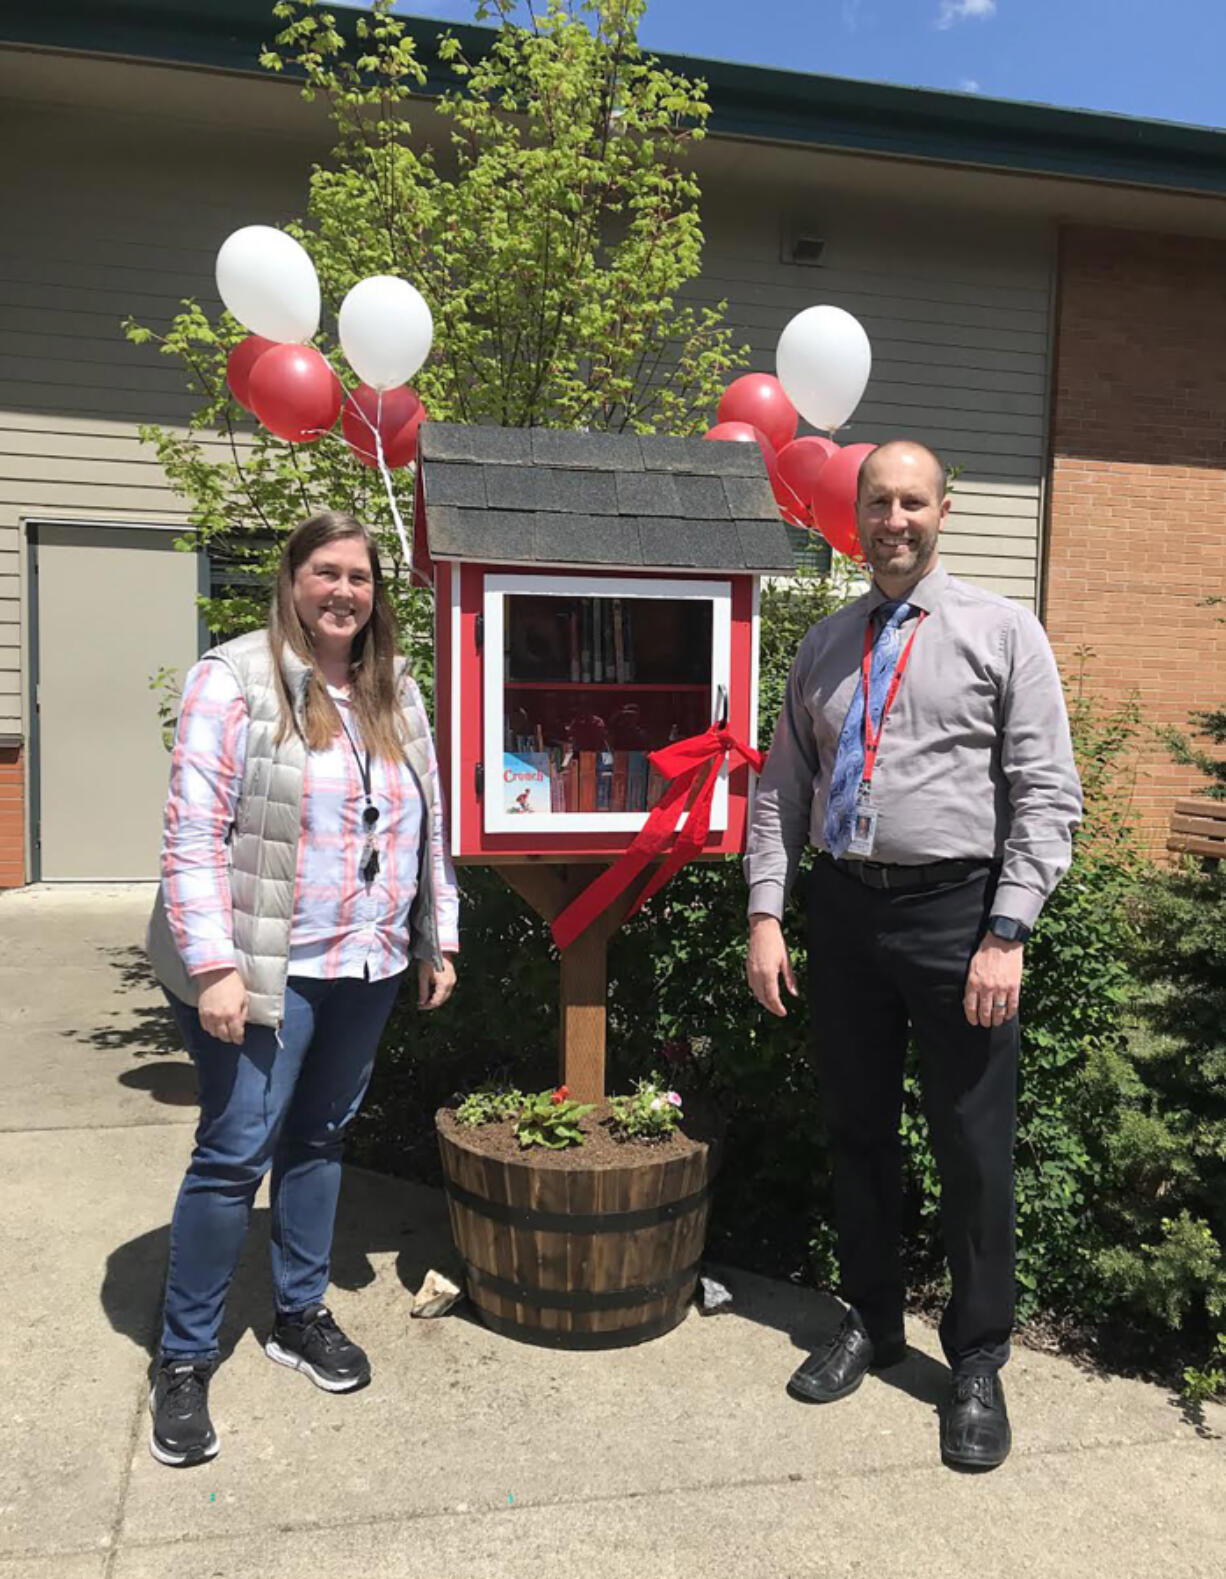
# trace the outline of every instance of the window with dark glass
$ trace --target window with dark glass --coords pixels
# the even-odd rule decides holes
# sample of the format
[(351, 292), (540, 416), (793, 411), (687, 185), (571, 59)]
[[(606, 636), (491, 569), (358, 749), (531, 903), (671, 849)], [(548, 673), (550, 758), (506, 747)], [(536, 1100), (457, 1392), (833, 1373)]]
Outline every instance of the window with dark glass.
[(647, 760), (649, 752), (705, 729), (710, 724), (712, 701), (712, 605), (708, 600), (601, 596), (507, 595), (504, 604), (503, 802), (506, 813), (645, 812), (663, 788)]

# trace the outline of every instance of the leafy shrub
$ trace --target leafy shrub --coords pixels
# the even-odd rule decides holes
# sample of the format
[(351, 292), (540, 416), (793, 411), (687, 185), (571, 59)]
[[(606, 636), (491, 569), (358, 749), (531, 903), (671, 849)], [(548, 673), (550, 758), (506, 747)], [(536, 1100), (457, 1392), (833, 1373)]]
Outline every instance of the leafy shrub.
[[(1194, 1400), (1226, 1389), (1226, 1154), (1226, 875), (1216, 861), (1200, 867), (1189, 859), (1173, 870), (1159, 873), (1137, 893), (1133, 965), (1139, 986), (1121, 1119), (1104, 1137), (1114, 1173), (1102, 1207), (1111, 1242), (1097, 1257), (1097, 1271), (1112, 1294), (1145, 1322), (1184, 1332), (1187, 1345), (1211, 1355), (1202, 1366), (1184, 1369), (1185, 1392)], [(1226, 763), (1193, 748), (1179, 731), (1166, 732), (1175, 760), (1198, 767), (1208, 780), (1203, 792), (1216, 799), (1226, 795)], [(1226, 744), (1226, 711), (1196, 713), (1190, 723), (1216, 745)]]
[(1113, 1242), (1098, 1261), (1107, 1286), (1140, 1317), (1186, 1332), (1191, 1343), (1206, 1351), (1226, 1333), (1226, 1104), (1226, 874), (1200, 871), (1189, 865), (1147, 883), (1138, 901), (1135, 967), (1144, 991), (1138, 1003), (1125, 1121), (1106, 1137), (1115, 1177), (1103, 1207)]

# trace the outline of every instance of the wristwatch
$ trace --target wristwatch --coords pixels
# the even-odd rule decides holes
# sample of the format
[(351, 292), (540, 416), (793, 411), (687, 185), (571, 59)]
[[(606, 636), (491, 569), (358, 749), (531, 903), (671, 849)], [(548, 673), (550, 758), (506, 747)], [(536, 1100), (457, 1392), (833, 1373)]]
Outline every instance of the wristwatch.
[(1001, 915), (992, 915), (988, 922), (988, 931), (1003, 940), (1025, 943), (1031, 935), (1031, 928), (1013, 918)]

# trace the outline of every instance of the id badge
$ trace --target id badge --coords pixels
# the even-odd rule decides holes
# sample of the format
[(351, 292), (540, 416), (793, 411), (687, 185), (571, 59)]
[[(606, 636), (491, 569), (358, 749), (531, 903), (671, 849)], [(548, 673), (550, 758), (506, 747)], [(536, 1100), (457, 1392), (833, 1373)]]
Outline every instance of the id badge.
[(846, 854), (863, 859), (871, 859), (875, 843), (879, 813), (872, 805), (870, 796), (862, 793), (857, 801), (853, 817), (851, 837)]

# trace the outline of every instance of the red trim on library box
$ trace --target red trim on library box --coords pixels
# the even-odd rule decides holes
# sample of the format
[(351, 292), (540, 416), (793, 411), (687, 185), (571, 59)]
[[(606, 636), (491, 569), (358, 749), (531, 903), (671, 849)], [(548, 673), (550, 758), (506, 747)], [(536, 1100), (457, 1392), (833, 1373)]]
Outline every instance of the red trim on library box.
[[(503, 564), (435, 561), (437, 622), (436, 724), (447, 746), (439, 752), (447, 802), (453, 819), (452, 848), (456, 861), (479, 863), (492, 857), (523, 859), (542, 857), (610, 860), (625, 852), (635, 835), (628, 831), (565, 830), (565, 815), (536, 820), (521, 833), (485, 830), (483, 798), (477, 794), (474, 769), (484, 761), (484, 662), (491, 654), (477, 647), (478, 616), (483, 613), (486, 576), (514, 574), (514, 567)], [(690, 573), (688, 580), (732, 583), (729, 729), (742, 740), (751, 739), (752, 720), (754, 574)], [(728, 777), (728, 820), (726, 828), (708, 833), (705, 856), (736, 854), (742, 849), (748, 818), (749, 771), (745, 763), (732, 763)], [(575, 571), (535, 563), (523, 566), (524, 575), (562, 574), (578, 583), (610, 576), (607, 567)], [(452, 581), (459, 582), (459, 615), (454, 643), (450, 612)], [(617, 580), (653, 582), (655, 571), (616, 571)], [(485, 762), (487, 794), (498, 784), (497, 776)], [(632, 683), (611, 690), (630, 690)]]

